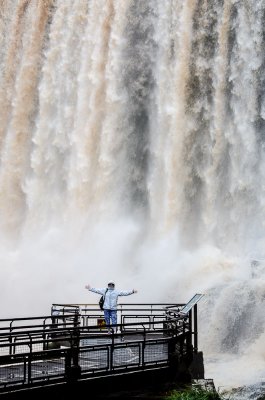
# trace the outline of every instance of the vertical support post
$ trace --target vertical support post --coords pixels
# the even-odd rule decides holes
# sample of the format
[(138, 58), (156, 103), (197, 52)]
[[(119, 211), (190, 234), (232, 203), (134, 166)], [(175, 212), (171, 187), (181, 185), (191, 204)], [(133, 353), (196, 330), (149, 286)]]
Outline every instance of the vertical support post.
[(75, 312), (73, 323), (74, 327), (72, 336), (70, 340), (71, 346), (71, 353), (70, 368), (69, 366), (69, 362), (67, 359), (67, 365), (68, 367), (66, 372), (67, 380), (70, 382), (74, 382), (78, 379), (80, 378), (81, 372), (81, 368), (79, 364), (79, 350), (80, 334), (78, 325), (79, 323), (79, 318), (78, 320), (79, 314)]
[(67, 381), (70, 381), (71, 379), (71, 347), (65, 354), (65, 377)]
[(123, 329), (122, 322), (122, 312), (123, 312), (122, 308), (122, 304), (121, 303), (120, 308), (118, 314), (118, 318), (117, 322), (120, 324), (120, 328), (121, 334)]
[(23, 368), (23, 372), (24, 376), (23, 378), (23, 382), (26, 383), (27, 369), (27, 359), (28, 358), (24, 357), (23, 362), (24, 363)]
[(144, 340), (141, 347), (142, 349), (142, 358), (141, 356), (142, 360), (141, 360), (142, 362), (142, 368), (144, 368), (145, 360), (145, 356), (144, 358), (145, 354), (146, 340), (146, 329), (144, 325), (141, 326), (143, 326), (144, 334)]
[(194, 326), (193, 330), (194, 334), (194, 353), (197, 353), (198, 349), (198, 335), (197, 318), (197, 304), (195, 304), (194, 309)]
[(32, 383), (31, 382), (31, 378), (32, 364), (32, 338), (30, 335), (29, 339), (30, 339), (29, 345), (29, 349), (28, 364), (28, 384)]
[(187, 346), (186, 350), (188, 355), (191, 356), (193, 352), (193, 345), (192, 341), (193, 335), (193, 330), (192, 332), (193, 325), (192, 310), (189, 311), (188, 326), (188, 331), (186, 337), (186, 346)]
[(176, 348), (176, 336), (172, 336), (168, 341), (168, 364), (170, 369), (170, 373), (171, 377), (175, 380), (178, 373), (179, 368), (180, 356), (180, 352), (179, 354)]
[(111, 326), (110, 328), (111, 332), (111, 338), (110, 355), (110, 364), (109, 368), (111, 372), (113, 369), (113, 360), (114, 356), (113, 358), (114, 348), (114, 330)]
[(77, 312), (74, 316), (74, 322), (73, 345), (72, 359), (73, 367), (77, 369), (79, 368), (79, 359), (78, 361), (79, 355), (79, 346), (80, 338), (78, 326), (79, 322), (78, 319), (78, 315)]
[(11, 321), (10, 324), (10, 330), (9, 343), (10, 341), (9, 353), (10, 355), (15, 354), (15, 346), (12, 346), (13, 343), (12, 336), (11, 334), (13, 329), (12, 324), (13, 321)]
[(10, 333), (9, 340), (9, 355), (15, 354), (15, 344), (13, 347), (12, 338), (11, 334)]

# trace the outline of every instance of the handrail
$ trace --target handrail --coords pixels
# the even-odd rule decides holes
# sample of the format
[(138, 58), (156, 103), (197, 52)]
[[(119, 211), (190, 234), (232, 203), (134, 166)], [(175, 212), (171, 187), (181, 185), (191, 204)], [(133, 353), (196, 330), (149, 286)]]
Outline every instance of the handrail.
[[(118, 371), (128, 372), (133, 370), (165, 366), (169, 367), (172, 354), (171, 352), (178, 351), (180, 356), (184, 357), (188, 352), (197, 351), (197, 306), (185, 316), (172, 312), (176, 307), (181, 308), (182, 304), (141, 303), (143, 304), (126, 303), (117, 310), (130, 322), (101, 326), (94, 323), (93, 319), (101, 318), (103, 314), (97, 303), (90, 314), (87, 308), (83, 310), (79, 305), (56, 305), (65, 308), (54, 314), (43, 317), (18, 318), (0, 320), (0, 324), (12, 322), (12, 326), (0, 327), (0, 371), (8, 383), (8, 390), (26, 383), (29, 387), (35, 384), (46, 385), (51, 379), (55, 382), (66, 382), (76, 379), (81, 376), (83, 380), (87, 377), (112, 374)], [(8, 369), (13, 367), (21, 372), (20, 378), (14, 381), (8, 376)], [(133, 359), (126, 364), (126, 350), (136, 353), (136, 361)], [(40, 372), (42, 365), (52, 369), (58, 361), (58, 366), (46, 375)], [(92, 358), (96, 359), (101, 357), (102, 364), (87, 363)], [(0, 393), (3, 388), (7, 388), (6, 383), (3, 379), (0, 383)], [(65, 310), (73, 307), (73, 312), (64, 314)], [(32, 325), (25, 325), (24, 321), (31, 322), (35, 320)], [(111, 335), (107, 334), (108, 328), (112, 331)], [(57, 307), (53, 303), (53, 310)], [(43, 323), (38, 323), (41, 318)]]
[[(13, 332), (4, 333), (6, 332), (0, 332), (0, 337), (11, 336), (9, 335), (14, 336), (26, 334), (30, 331), (32, 334), (36, 334), (45, 332), (50, 334), (50, 333), (63, 331), (67, 330), (70, 331), (76, 329), (73, 325), (72, 323), (67, 329), (63, 327), (57, 327), (53, 325), (51, 325), (48, 330), (48, 326), (45, 327), (45, 329), (39, 329), (33, 330), (35, 331), (30, 330), (30, 326), (26, 330), (17, 332), (11, 331)], [(149, 322), (151, 321), (144, 321), (132, 322), (121, 324), (114, 324), (110, 326), (112, 327), (116, 327), (118, 328), (126, 326), (126, 327), (144, 325), (158, 325), (163, 323), (167, 320), (163, 319), (160, 319), (162, 320), (155, 321)], [(94, 329), (102, 330), (102, 328), (97, 325), (81, 326), (79, 324), (78, 328), (80, 331), (91, 330), (96, 330)], [(184, 317), (177, 317), (175, 321), (180, 320)], [(108, 325), (106, 325), (107, 329)]]

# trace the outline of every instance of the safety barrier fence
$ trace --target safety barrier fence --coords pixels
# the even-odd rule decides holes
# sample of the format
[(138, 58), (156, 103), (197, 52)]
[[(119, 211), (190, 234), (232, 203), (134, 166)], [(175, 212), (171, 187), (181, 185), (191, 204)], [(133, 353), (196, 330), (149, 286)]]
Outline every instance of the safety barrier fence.
[[(119, 324), (109, 327), (98, 322), (102, 319), (102, 313), (98, 311), (98, 306), (68, 305), (53, 305), (51, 315), (42, 317), (21, 318), (0, 320), (0, 392), (26, 387), (42, 386), (47, 384), (73, 381), (112, 374), (117, 372), (122, 373), (165, 366), (169, 366), (173, 354), (183, 357), (197, 349), (197, 326), (194, 326), (194, 316), (197, 312), (196, 305), (185, 315), (178, 315), (178, 311), (183, 305), (148, 304), (127, 304), (119, 309)], [(174, 308), (174, 313), (170, 312), (168, 307)], [(111, 329), (111, 335), (107, 332)]]

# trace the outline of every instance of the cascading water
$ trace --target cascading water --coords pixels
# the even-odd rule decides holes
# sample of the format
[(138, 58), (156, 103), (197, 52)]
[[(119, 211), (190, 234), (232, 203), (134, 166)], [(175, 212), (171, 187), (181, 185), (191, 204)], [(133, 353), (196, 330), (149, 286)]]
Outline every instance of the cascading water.
[(265, 5), (263, 0), (61, 0), (0, 0), (0, 234), (1, 318), (47, 313), (52, 302), (94, 302), (84, 290), (86, 282), (102, 287), (109, 278), (116, 279), (120, 286), (138, 288), (137, 301), (186, 302), (196, 292), (206, 293), (199, 305), (199, 347), (204, 352), (206, 377), (214, 378), (216, 386), (223, 389), (238, 388), (233, 395), (236, 399), (257, 398), (264, 391), (265, 369), (265, 250), (265, 93), (264, 89), (265, 77)]

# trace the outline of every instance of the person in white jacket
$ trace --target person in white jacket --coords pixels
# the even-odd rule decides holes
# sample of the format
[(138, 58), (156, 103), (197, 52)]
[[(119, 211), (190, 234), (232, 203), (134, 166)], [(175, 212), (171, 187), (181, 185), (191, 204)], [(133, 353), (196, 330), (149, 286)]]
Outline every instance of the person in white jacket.
[[(127, 296), (138, 292), (134, 289), (125, 291), (119, 291), (115, 289), (115, 285), (114, 281), (109, 281), (107, 287), (108, 288), (94, 288), (87, 284), (84, 288), (92, 292), (105, 296), (103, 308), (104, 310), (104, 316), (106, 323), (106, 325), (117, 324), (117, 307), (118, 297), (121, 296)], [(111, 331), (108, 332), (111, 333)]]

